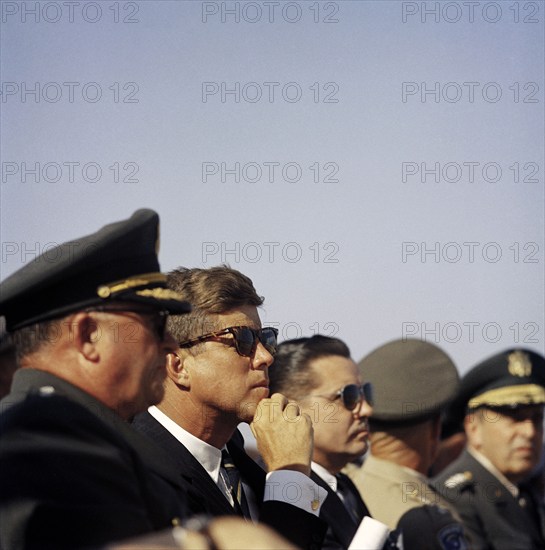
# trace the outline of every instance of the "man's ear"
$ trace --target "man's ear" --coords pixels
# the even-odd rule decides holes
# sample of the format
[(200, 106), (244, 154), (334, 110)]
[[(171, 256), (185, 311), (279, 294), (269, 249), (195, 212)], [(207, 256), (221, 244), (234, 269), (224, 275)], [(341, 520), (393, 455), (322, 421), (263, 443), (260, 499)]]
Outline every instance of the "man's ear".
[(482, 420), (480, 417), (481, 411), (478, 410), (467, 413), (464, 419), (464, 427), (466, 434), (468, 442), (472, 447), (478, 450), (481, 445), (481, 424)]
[(166, 356), (166, 365), (167, 377), (171, 379), (176, 385), (188, 389), (190, 388), (190, 371), (189, 366), (190, 360), (190, 356), (182, 355), (178, 355), (174, 353), (168, 353)]
[(69, 338), (74, 344), (79, 353), (88, 361), (95, 362), (99, 359), (100, 355), (99, 350), (99, 344), (101, 336), (100, 329), (96, 320), (88, 312), (79, 312), (70, 319), (68, 328), (69, 332)]

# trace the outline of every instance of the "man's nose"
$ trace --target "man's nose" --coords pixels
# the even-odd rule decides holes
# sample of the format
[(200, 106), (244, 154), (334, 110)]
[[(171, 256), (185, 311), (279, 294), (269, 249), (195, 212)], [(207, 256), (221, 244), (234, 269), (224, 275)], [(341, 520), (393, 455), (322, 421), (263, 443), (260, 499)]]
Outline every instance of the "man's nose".
[(271, 366), (274, 361), (274, 357), (265, 347), (261, 342), (258, 342), (256, 349), (252, 357), (252, 364), (253, 368), (258, 368), (263, 365), (267, 368)]
[(354, 410), (354, 414), (359, 418), (368, 417), (370, 416), (372, 412), (372, 408), (368, 402), (364, 399), (362, 399), (359, 404), (358, 404)]

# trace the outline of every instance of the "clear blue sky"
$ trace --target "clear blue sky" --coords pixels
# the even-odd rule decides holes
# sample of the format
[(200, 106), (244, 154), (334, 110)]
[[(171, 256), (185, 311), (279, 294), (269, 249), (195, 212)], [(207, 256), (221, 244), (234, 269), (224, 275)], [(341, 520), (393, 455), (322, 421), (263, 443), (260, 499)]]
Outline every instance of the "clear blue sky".
[(519, 344), (544, 352), (544, 11), (544, 2), (417, 2), (383, 1), (216, 2), (152, 1), (1, 2), (1, 209), (2, 279), (54, 243), (84, 235), (141, 207), (156, 208), (162, 219), (161, 263), (164, 270), (180, 266), (210, 266), (225, 262), (249, 275), (266, 299), (262, 321), (279, 327), (282, 338), (321, 333), (338, 335), (348, 343), (356, 360), (385, 341), (404, 336), (424, 337), (448, 351), (462, 372), (487, 355)]

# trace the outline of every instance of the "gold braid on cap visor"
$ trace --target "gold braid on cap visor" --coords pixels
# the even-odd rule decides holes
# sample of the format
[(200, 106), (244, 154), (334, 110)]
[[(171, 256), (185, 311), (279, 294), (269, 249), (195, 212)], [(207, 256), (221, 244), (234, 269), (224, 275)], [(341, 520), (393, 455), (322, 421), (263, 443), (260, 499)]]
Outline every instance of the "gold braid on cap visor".
[(468, 406), (469, 410), (484, 406), (494, 407), (507, 406), (541, 404), (545, 403), (545, 388), (536, 384), (523, 384), (504, 387), (490, 390), (470, 399)]
[[(97, 289), (97, 293), (100, 298), (108, 298), (132, 288), (141, 287), (147, 287), (151, 285), (156, 285), (160, 283), (166, 284), (166, 275), (162, 273), (149, 273), (132, 276), (128, 278), (110, 283), (101, 285)], [(162, 290), (167, 290), (163, 288)]]

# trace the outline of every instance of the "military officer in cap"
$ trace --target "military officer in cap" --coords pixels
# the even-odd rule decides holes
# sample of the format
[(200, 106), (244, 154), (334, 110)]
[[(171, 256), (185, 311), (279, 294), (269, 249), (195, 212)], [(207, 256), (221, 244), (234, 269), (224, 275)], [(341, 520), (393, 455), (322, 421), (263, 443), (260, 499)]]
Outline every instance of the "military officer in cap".
[[(406, 512), (424, 506), (435, 506), (439, 508), (423, 512), (422, 522), (422, 532), (426, 539), (436, 541), (434, 548), (466, 548), (466, 540), (453, 508), (431, 486), (427, 474), (435, 456), (439, 440), (441, 411), (455, 395), (459, 381), (457, 369), (447, 354), (433, 344), (414, 339), (405, 339), (390, 342), (376, 349), (360, 361), (359, 365), (363, 377), (373, 385), (373, 410), (369, 419), (370, 435), (370, 451), (361, 468), (348, 471), (374, 518), (394, 529)], [(441, 518), (438, 522), (427, 521), (428, 517)], [(441, 540), (446, 532), (449, 541)]]
[(510, 349), (488, 359), (471, 369), (462, 380), (459, 394), (453, 405), (465, 416), (463, 420), (468, 443), (465, 452), (434, 480), (436, 487), (457, 509), (471, 535), (475, 548), (485, 550), (528, 550), (545, 548), (545, 514), (542, 501), (535, 488), (525, 483), (540, 461), (543, 443), (543, 409), (545, 401), (545, 357), (526, 349)]
[[(139, 210), (128, 220), (108, 225), (91, 235), (55, 247), (22, 268), (0, 284), (0, 314), (5, 316), (7, 329), (11, 334), (20, 368), (15, 374), (10, 394), (0, 402), (0, 549), (7, 550), (99, 548), (107, 543), (152, 532), (160, 532), (162, 547), (178, 547), (179, 527), (173, 528), (186, 516), (185, 495), (178, 469), (169, 456), (127, 424), (132, 415), (162, 400), (166, 354), (175, 350), (177, 344), (165, 328), (168, 314), (185, 314), (191, 307), (166, 285), (166, 276), (160, 273), (157, 257), (159, 215), (150, 210)], [(238, 520), (211, 525), (209, 532), (216, 547), (247, 545), (246, 535), (255, 540), (258, 530), (261, 545), (270, 548), (289, 544), (257, 526), (249, 532)], [(183, 530), (185, 543), (206, 549), (206, 541)], [(155, 543), (147, 538), (148, 549)]]
[(191, 308), (166, 286), (166, 277), (160, 273), (156, 253), (158, 237), (158, 215), (150, 210), (139, 210), (130, 219), (106, 226), (94, 234), (58, 246), (23, 267), (0, 284), (0, 311), (13, 340), (20, 369), (15, 374), (10, 394), (0, 402), (0, 548), (7, 550), (34, 548), (74, 548), (97, 546), (110, 541), (172, 526), (172, 521), (184, 516), (182, 487), (165, 462), (125, 423), (131, 415), (162, 398), (165, 356), (176, 344), (164, 328), (168, 313), (183, 314)]

